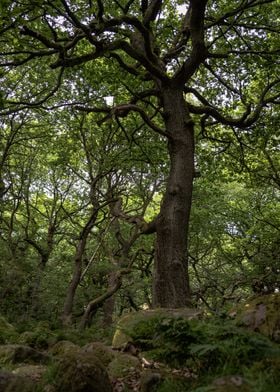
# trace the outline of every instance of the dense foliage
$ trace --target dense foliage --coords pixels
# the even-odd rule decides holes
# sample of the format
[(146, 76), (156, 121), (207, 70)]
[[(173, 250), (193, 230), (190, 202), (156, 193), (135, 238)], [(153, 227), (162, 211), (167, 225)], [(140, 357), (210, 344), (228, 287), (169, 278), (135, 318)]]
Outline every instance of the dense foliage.
[[(182, 391), (186, 390), (197, 391), (217, 391), (219, 384), (211, 383), (221, 376), (221, 391), (230, 390), (236, 391), (240, 388), (245, 391), (277, 391), (280, 374), (279, 369), (279, 346), (260, 334), (245, 330), (237, 326), (235, 322), (225, 319), (208, 318), (203, 321), (199, 320), (186, 320), (182, 318), (171, 318), (167, 317), (154, 318), (150, 323), (139, 321), (130, 332), (135, 344), (140, 347), (145, 358), (166, 363), (171, 367), (184, 370), (177, 373), (169, 383), (168, 378), (158, 387), (157, 391), (163, 391), (168, 390), (168, 386), (175, 390)], [(236, 378), (236, 386), (228, 382), (233, 374)]]
[[(269, 293), (279, 290), (280, 199), (279, 109), (279, 1), (250, 0), (226, 2), (200, 1), (196, 17), (194, 1), (77, 1), (2, 1), (0, 34), (1, 58), (0, 124), (1, 128), (0, 177), (0, 312), (12, 321), (48, 320), (53, 326), (63, 323), (86, 326), (91, 323), (97, 313), (107, 326), (125, 310), (152, 306), (153, 263), (161, 243), (155, 246), (154, 231), (159, 237), (160, 227), (152, 227), (170, 194), (170, 142), (167, 130), (166, 110), (160, 90), (168, 83), (182, 82), (181, 92), (192, 119), (196, 149), (194, 158), (195, 170), (188, 250), (191, 305), (204, 307), (215, 313), (223, 313), (229, 306), (255, 293)], [(208, 51), (203, 58), (196, 57), (199, 49)], [(189, 60), (195, 60), (195, 68), (190, 72)], [(203, 28), (205, 48), (200, 42)], [(183, 241), (187, 243), (187, 222)], [(187, 81), (183, 73), (192, 72)]]

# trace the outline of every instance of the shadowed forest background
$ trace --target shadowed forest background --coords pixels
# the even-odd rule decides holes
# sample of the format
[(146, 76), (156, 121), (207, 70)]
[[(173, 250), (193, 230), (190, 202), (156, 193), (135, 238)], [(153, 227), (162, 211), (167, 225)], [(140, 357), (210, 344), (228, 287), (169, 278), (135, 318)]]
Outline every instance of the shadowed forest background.
[[(211, 355), (209, 331), (217, 331), (212, 320), (226, 320), (252, 298), (269, 298), (279, 306), (280, 272), (280, 179), (279, 0), (192, 1), (86, 1), (44, 0), (20, 2), (1, 1), (0, 48), (0, 309), (4, 332), (11, 323), (18, 330), (0, 338), (0, 344), (23, 343), (39, 349), (48, 348), (50, 331), (61, 331), (61, 339), (71, 340), (67, 333), (73, 334), (74, 343), (90, 341), (90, 337), (109, 343), (119, 318), (126, 314), (154, 309), (191, 309), (211, 318), (208, 329), (189, 330), (188, 340), (209, 346), (192, 351), (194, 355)], [(169, 316), (167, 324), (160, 324), (158, 347), (163, 348), (165, 342), (186, 338), (186, 326)], [(143, 346), (143, 331), (136, 330), (136, 348), (150, 348), (151, 342)], [(272, 376), (272, 383), (253, 387), (253, 391), (273, 391), (276, 383)], [(21, 341), (18, 335), (38, 328), (39, 333), (32, 338)], [(257, 319), (266, 320), (258, 305), (269, 303), (261, 299), (256, 305)], [(279, 319), (267, 335), (276, 341)], [(185, 364), (184, 354), (179, 352), (172, 365)], [(36, 339), (43, 335), (46, 331), (46, 341), (41, 348)], [(158, 391), (171, 390), (167, 380), (167, 385)], [(164, 356), (161, 352), (154, 360), (161, 360)], [(65, 390), (84, 390), (68, 386)]]

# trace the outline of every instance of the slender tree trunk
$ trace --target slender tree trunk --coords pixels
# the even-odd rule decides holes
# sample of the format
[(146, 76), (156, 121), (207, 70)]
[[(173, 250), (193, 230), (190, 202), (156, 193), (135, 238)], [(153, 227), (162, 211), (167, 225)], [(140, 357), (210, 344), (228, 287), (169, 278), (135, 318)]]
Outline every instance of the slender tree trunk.
[(67, 291), (62, 317), (62, 322), (64, 326), (70, 325), (72, 322), (72, 313), (75, 295), (76, 291), (81, 279), (82, 270), (82, 266), (83, 262), (82, 261), (87, 241), (88, 236), (90, 233), (94, 225), (97, 218), (98, 210), (94, 210), (82, 232), (81, 230), (79, 241), (76, 248), (74, 267), (72, 278)]
[(54, 245), (54, 239), (56, 230), (56, 226), (55, 222), (50, 222), (48, 227), (48, 231), (46, 240), (43, 245), (27, 237), (25, 240), (28, 244), (32, 245), (34, 249), (38, 252), (40, 258), (38, 270), (33, 287), (31, 297), (31, 312), (35, 318), (36, 317), (41, 307), (40, 301), (40, 297), (41, 285), (43, 276), (46, 266), (49, 261)]
[[(104, 314), (103, 319), (103, 323), (104, 327), (108, 327), (112, 325), (113, 321), (113, 315), (115, 307), (115, 295), (110, 296), (105, 302), (103, 306), (103, 310)], [(110, 273), (108, 281), (108, 288), (110, 288), (114, 286), (116, 282), (116, 272), (114, 271)]]
[(66, 298), (64, 304), (63, 312), (62, 317), (62, 321), (64, 326), (71, 325), (72, 321), (72, 312), (74, 301), (76, 291), (79, 284), (82, 272), (82, 259), (86, 243), (86, 239), (81, 239), (76, 249), (74, 268), (72, 278), (70, 283), (68, 287)]
[(192, 193), (194, 170), (194, 136), (193, 123), (189, 115), (186, 104), (184, 100), (183, 91), (179, 88), (173, 88), (169, 86), (163, 89), (163, 102), (165, 114), (165, 120), (166, 130), (170, 135), (168, 146), (170, 161), (170, 170), (167, 182), (166, 192), (163, 199), (160, 212), (156, 226), (156, 251), (153, 278), (153, 307), (171, 307), (176, 308), (185, 306), (190, 303), (190, 293), (188, 273), (187, 250), (187, 238), (192, 197)]
[(34, 285), (32, 289), (31, 298), (31, 314), (35, 317), (37, 316), (40, 308), (40, 294), (41, 284), (46, 265), (46, 264), (40, 262), (36, 276)]

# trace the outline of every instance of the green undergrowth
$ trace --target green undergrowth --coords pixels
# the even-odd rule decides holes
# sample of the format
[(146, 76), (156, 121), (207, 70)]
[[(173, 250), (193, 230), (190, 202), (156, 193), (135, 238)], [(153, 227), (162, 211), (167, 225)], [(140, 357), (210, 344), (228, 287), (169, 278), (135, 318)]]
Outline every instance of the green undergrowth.
[[(179, 317), (175, 318), (171, 316), (161, 317), (157, 316), (153, 318), (143, 318), (138, 322), (128, 323), (123, 328), (131, 338), (134, 345), (140, 349), (140, 355), (149, 360), (164, 363), (165, 369), (160, 382), (153, 386), (152, 392), (184, 392), (188, 390), (195, 392), (236, 392), (237, 390), (245, 392), (278, 392), (280, 383), (280, 345), (260, 334), (238, 326), (232, 320), (215, 318), (187, 320)], [(54, 328), (45, 322), (41, 322), (19, 327), (14, 327), (2, 318), (2, 331), (7, 331), (3, 335), (3, 344), (12, 343), (26, 344), (39, 350), (47, 350), (60, 341), (69, 341), (81, 347), (89, 342), (99, 341), (109, 345), (113, 330), (106, 330), (96, 326), (83, 331), (76, 329), (62, 329)], [(47, 364), (47, 369), (38, 390), (44, 385), (53, 384), (53, 380), (58, 380), (59, 361), (55, 360)], [(236, 378), (241, 385), (230, 384), (232, 376)], [(189, 374), (186, 378), (183, 374)], [(216, 383), (217, 379), (221, 383)]]
[(154, 390), (156, 392), (183, 392), (187, 391), (190, 385), (189, 382), (181, 380), (179, 380), (175, 378), (167, 378), (161, 382)]
[(34, 322), (34, 325), (21, 326), (20, 331), (21, 333), (11, 342), (15, 343), (24, 344), (37, 349), (46, 349), (59, 341), (66, 340), (81, 346), (92, 341), (101, 341), (110, 345), (112, 339), (113, 329), (105, 329), (94, 326), (85, 330), (82, 330), (78, 328), (53, 328), (46, 322)]
[[(201, 320), (190, 320), (166, 318), (148, 323), (145, 329), (145, 322), (138, 323), (130, 334), (134, 341), (142, 350), (147, 351), (143, 354), (153, 360), (167, 363), (171, 367), (176, 368), (185, 367), (189, 369), (196, 375), (195, 379), (189, 381), (192, 391), (218, 391), (223, 390), (210, 385), (215, 378), (230, 375), (239, 375), (246, 384), (245, 390), (257, 392), (277, 391), (280, 384), (280, 346), (262, 335), (236, 326), (232, 321), (215, 319)], [(158, 392), (168, 390), (168, 386), (164, 387), (164, 383), (159, 387)], [(180, 383), (177, 382), (176, 390), (184, 392), (184, 385), (180, 390)], [(224, 388), (230, 391), (229, 385)]]
[(14, 343), (17, 339), (18, 337), (18, 333), (15, 327), (7, 321), (4, 317), (0, 315), (0, 344)]

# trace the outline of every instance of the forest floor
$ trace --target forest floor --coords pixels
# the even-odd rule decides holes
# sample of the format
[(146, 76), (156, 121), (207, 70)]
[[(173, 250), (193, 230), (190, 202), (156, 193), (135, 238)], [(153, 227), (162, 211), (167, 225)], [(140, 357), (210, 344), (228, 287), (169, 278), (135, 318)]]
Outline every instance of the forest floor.
[(39, 322), (34, 324), (32, 329), (23, 330), (7, 322), (4, 317), (0, 317), (0, 392), (83, 392), (87, 391), (104, 392), (208, 392), (278, 392), (280, 383), (280, 294), (274, 294), (253, 298), (220, 318), (192, 309), (161, 309), (128, 313), (120, 319), (110, 334), (108, 330), (97, 329), (93, 327), (83, 331), (72, 329), (64, 330), (51, 328), (47, 322)]

